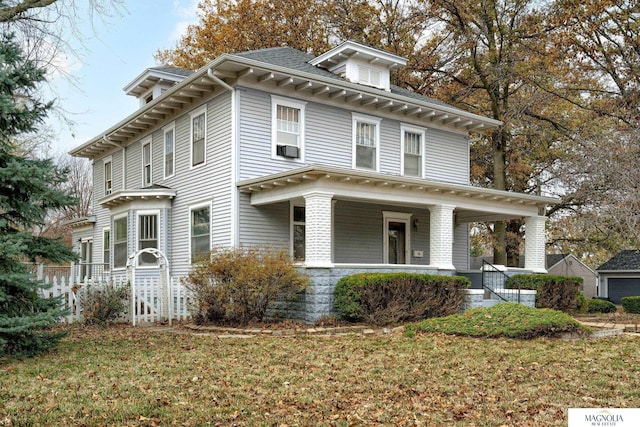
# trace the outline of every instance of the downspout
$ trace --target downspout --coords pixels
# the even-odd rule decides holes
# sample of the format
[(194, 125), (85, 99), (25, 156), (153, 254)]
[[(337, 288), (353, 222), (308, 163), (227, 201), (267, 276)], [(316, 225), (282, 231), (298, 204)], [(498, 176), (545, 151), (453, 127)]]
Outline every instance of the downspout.
[(236, 93), (235, 89), (220, 78), (215, 75), (213, 69), (209, 68), (206, 75), (214, 82), (231, 93), (231, 188), (231, 209), (230, 216), (231, 220), (230, 229), (230, 245), (233, 249), (239, 245), (239, 209), (238, 192), (236, 188), (238, 165), (238, 159), (237, 128), (236, 121), (238, 116), (236, 111), (237, 105)]

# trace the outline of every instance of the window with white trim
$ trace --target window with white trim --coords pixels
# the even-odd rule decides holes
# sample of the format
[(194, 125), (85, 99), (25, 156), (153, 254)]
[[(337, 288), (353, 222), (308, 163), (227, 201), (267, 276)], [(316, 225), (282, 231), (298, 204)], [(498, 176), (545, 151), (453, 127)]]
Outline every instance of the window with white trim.
[(105, 272), (110, 271), (110, 257), (111, 251), (110, 247), (111, 243), (111, 233), (110, 228), (103, 228), (103, 267)]
[(175, 169), (175, 142), (174, 144), (175, 136), (175, 126), (172, 124), (164, 129), (164, 179), (168, 178), (174, 175)]
[(423, 158), (425, 133), (424, 130), (417, 128), (401, 126), (402, 138), (401, 144), (402, 146), (402, 175), (406, 176), (423, 177), (423, 168), (424, 160)]
[[(152, 248), (158, 249), (158, 213), (138, 213), (138, 244), (137, 246), (138, 250)], [(153, 266), (157, 265), (157, 258), (153, 255), (149, 253), (142, 253), (139, 258), (138, 263), (139, 266)]]
[(298, 206), (292, 205), (292, 249), (294, 261), (304, 261), (305, 259), (306, 220), (305, 216), (306, 214), (304, 206)]
[(196, 259), (200, 256), (209, 252), (211, 249), (210, 243), (211, 239), (211, 228), (210, 224), (211, 218), (211, 208), (209, 203), (205, 205), (195, 206), (190, 209), (190, 241), (191, 259), (192, 261)]
[(272, 95), (272, 158), (295, 159), (303, 160), (304, 138), (304, 123), (305, 107), (306, 103), (292, 100)]
[(360, 115), (353, 113), (353, 166), (354, 168), (378, 171), (379, 157), (379, 140), (381, 119)]
[(202, 108), (191, 114), (191, 165), (194, 167), (206, 163), (206, 108)]
[(127, 241), (128, 217), (125, 215), (113, 219), (113, 264), (114, 268), (125, 268), (128, 256)]
[(104, 192), (105, 196), (110, 195), (112, 192), (113, 187), (112, 186), (112, 162), (110, 157), (109, 159), (104, 161)]
[(150, 186), (152, 183), (152, 151), (151, 140), (145, 141), (142, 146), (142, 160), (143, 186)]

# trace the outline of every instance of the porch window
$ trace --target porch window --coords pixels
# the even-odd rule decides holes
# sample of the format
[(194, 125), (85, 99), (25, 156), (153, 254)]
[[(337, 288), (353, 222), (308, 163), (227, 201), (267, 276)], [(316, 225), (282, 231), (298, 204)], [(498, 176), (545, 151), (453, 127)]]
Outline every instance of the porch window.
[(191, 151), (192, 167), (205, 163), (206, 159), (205, 154), (206, 156), (206, 110), (203, 108), (191, 115), (191, 123), (192, 127), (191, 138)]
[(294, 261), (305, 261), (305, 228), (306, 224), (305, 211), (305, 207), (301, 206), (293, 206), (292, 236), (293, 248), (293, 255)]
[(354, 150), (353, 163), (354, 168), (366, 169), (378, 171), (379, 145), (379, 129), (380, 119), (369, 118), (354, 114), (353, 125)]
[(111, 159), (109, 159), (104, 161), (104, 192), (105, 196), (110, 195), (112, 192), (112, 164)]
[(103, 267), (105, 272), (110, 270), (110, 255), (111, 233), (109, 228), (103, 230)]
[(210, 241), (210, 205), (196, 207), (191, 209), (190, 218), (191, 259), (192, 261), (211, 250)]
[(93, 250), (93, 239), (89, 238), (90, 239), (83, 239), (81, 242), (80, 260), (81, 266), (81, 270), (80, 272), (81, 276), (81, 280), (88, 279), (92, 279), (91, 270), (93, 260), (92, 256)]
[(423, 177), (423, 153), (424, 131), (419, 129), (409, 128), (402, 126), (402, 145), (403, 147), (402, 172), (404, 176)]
[(175, 129), (173, 125), (164, 129), (164, 179), (168, 178), (174, 175), (175, 162), (174, 153), (174, 135)]
[[(158, 234), (157, 230), (158, 226), (158, 214), (142, 214), (138, 216), (138, 249), (158, 248)], [(157, 258), (153, 255), (149, 253), (142, 253), (137, 263), (141, 266), (157, 265)]]
[(114, 245), (114, 268), (125, 268), (128, 256), (127, 251), (127, 233), (128, 221), (127, 216), (122, 216), (122, 217), (114, 219), (113, 223), (114, 237), (113, 235)]
[(302, 159), (304, 144), (304, 119), (305, 103), (284, 98), (272, 95), (272, 158), (295, 159)]
[(151, 140), (143, 144), (142, 149), (143, 171), (143, 186), (148, 186), (152, 184), (152, 159)]

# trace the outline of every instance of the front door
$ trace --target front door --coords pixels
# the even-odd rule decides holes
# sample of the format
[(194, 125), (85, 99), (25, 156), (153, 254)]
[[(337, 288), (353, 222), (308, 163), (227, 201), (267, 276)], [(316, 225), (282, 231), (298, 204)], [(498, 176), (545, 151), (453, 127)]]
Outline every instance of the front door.
[(388, 240), (388, 263), (393, 264), (406, 264), (406, 224), (403, 222), (396, 222), (390, 221), (388, 224), (387, 236)]
[(384, 227), (384, 263), (391, 264), (410, 264), (410, 258), (409, 254), (410, 248), (410, 228), (411, 214), (396, 212), (383, 211)]

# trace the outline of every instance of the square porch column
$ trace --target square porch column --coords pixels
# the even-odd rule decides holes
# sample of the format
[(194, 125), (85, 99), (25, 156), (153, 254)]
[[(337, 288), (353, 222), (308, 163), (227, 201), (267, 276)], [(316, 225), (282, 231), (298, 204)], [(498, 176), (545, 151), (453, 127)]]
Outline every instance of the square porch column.
[(305, 202), (305, 266), (310, 267), (314, 267), (329, 268), (333, 267), (332, 258), (332, 201), (333, 193), (323, 192), (310, 192), (303, 195)]
[(453, 263), (453, 242), (454, 234), (453, 213), (456, 206), (450, 205), (437, 205), (429, 208), (430, 214), (430, 256), (429, 265), (444, 270), (455, 270)]
[(535, 273), (547, 273), (545, 264), (546, 254), (546, 243), (545, 230), (546, 216), (533, 216), (525, 218), (525, 269), (531, 270)]

